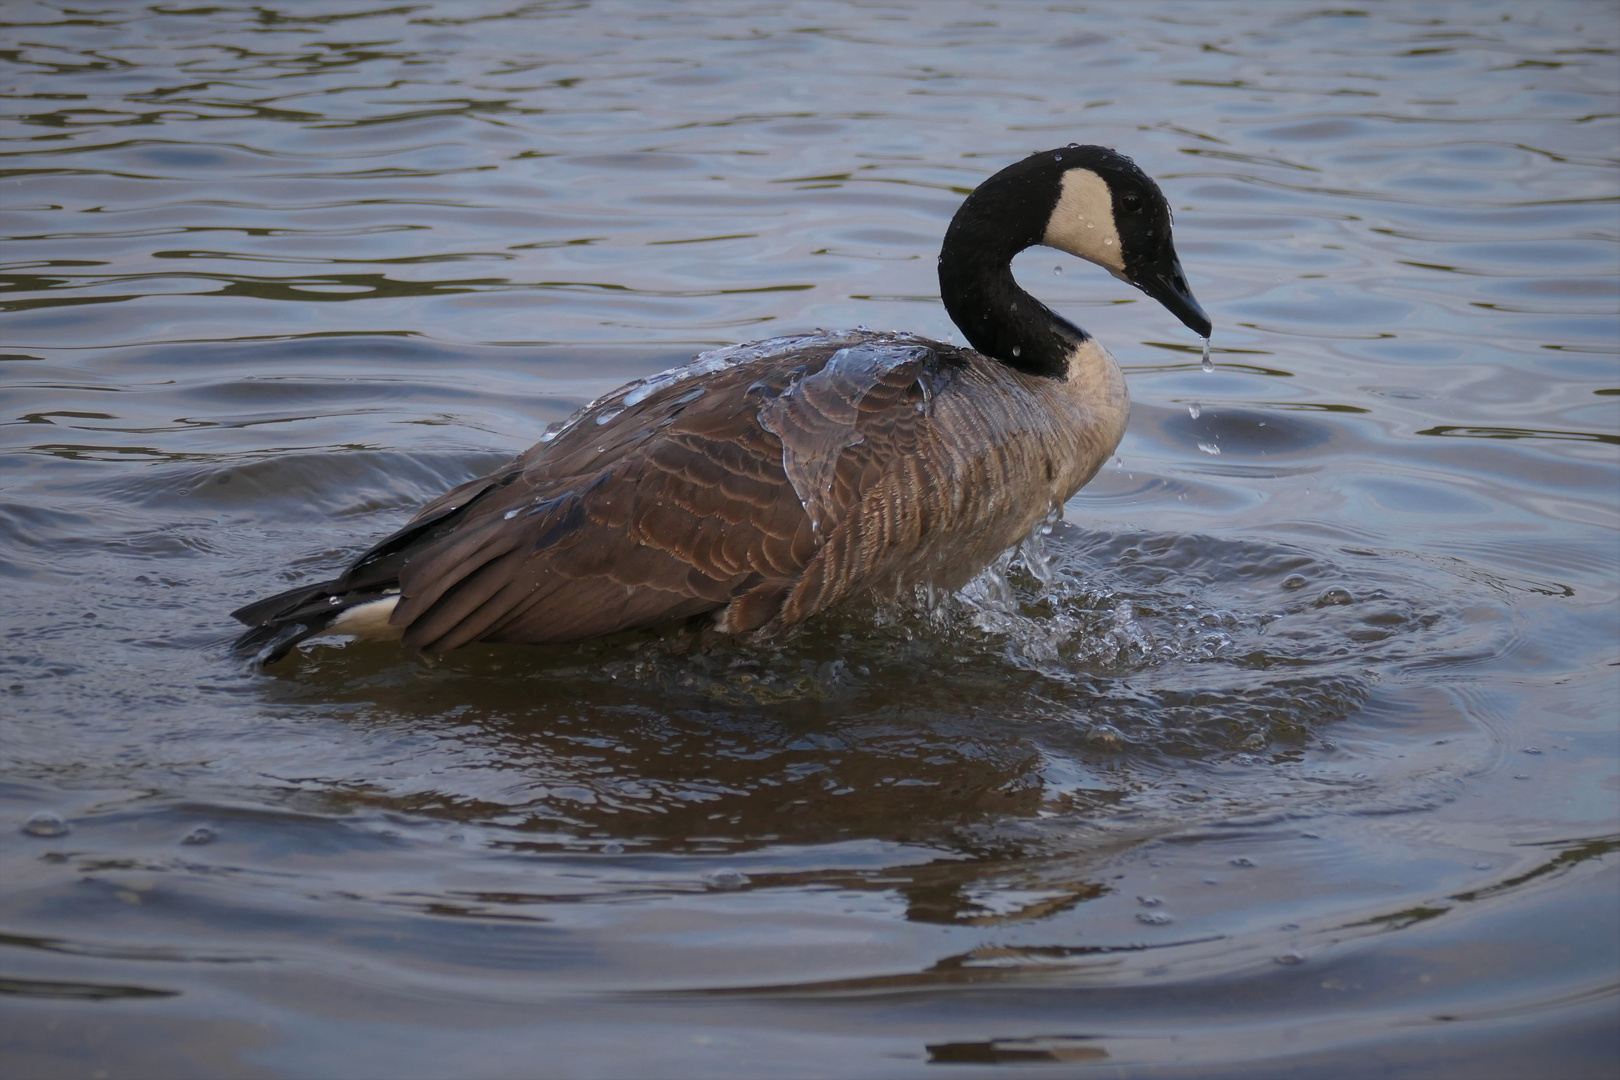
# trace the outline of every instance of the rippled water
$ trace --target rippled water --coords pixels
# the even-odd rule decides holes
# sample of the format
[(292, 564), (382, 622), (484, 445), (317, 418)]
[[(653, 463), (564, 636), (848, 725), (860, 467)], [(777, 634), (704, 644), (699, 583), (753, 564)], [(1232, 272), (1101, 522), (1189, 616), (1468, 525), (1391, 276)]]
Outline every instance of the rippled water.
[[(3, 416), (0, 856), (0, 1028), (9, 1075), (895, 1076), (1045, 1062), (1135, 1076), (1605, 1076), (1616, 1060), (1620, 370), (1616, 365), (1616, 18), (1610, 4), (1370, 4), (1364, 12), (1299, 4), (611, 3), (462, 0), (396, 7), (7, 4)], [(1163, 183), (1194, 290), (1217, 324), (1213, 373), (1174, 319), (1102, 273), (1040, 248), (1017, 260), (1025, 284), (1109, 345), (1127, 369), (1135, 405), (1125, 444), (1047, 538), (954, 598), (826, 618), (769, 647), (654, 633), (565, 648), (472, 647), (429, 665), (383, 645), (316, 646), (263, 673), (228, 654), (233, 606), (341, 566), (431, 496), (504, 460), (586, 400), (719, 343), (856, 323), (949, 337), (933, 274), (939, 236), (964, 192), (1025, 152), (1073, 140), (1119, 146)]]

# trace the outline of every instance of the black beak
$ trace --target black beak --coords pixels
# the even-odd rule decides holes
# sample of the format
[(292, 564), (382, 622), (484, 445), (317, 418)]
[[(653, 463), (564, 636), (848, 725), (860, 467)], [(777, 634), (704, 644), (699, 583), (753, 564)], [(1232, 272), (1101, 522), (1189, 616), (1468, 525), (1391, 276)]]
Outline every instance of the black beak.
[(1158, 301), (1172, 314), (1201, 337), (1208, 338), (1212, 330), (1212, 322), (1192, 294), (1178, 258), (1171, 252), (1166, 259), (1162, 259), (1132, 280), (1133, 284)]

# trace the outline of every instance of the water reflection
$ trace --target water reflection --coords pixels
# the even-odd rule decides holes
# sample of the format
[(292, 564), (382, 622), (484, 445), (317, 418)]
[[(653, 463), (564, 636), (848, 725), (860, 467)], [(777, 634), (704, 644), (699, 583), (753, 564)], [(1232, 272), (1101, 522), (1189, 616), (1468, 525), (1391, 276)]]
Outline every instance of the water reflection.
[[(499, 825), (511, 850), (592, 849), (719, 851), (875, 837), (975, 852), (974, 823), (1089, 821), (1134, 817), (1157, 760), (1303, 762), (1307, 750), (1331, 745), (1333, 724), (1360, 711), (1391, 662), (1489, 650), (1501, 631), (1492, 620), (1459, 620), (1455, 604), (1419, 571), (1377, 552), (1344, 552), (1353, 568), (1297, 548), (1175, 535), (1059, 532), (1003, 577), (993, 572), (957, 597), (908, 610), (856, 612), (820, 621), (770, 646), (728, 642), (697, 629), (631, 634), (575, 647), (474, 647), (432, 664), (402, 659), (391, 645), (315, 646), (259, 682), (271, 709), (322, 702), (369, 730), (432, 743), (412, 752), (414, 776), (333, 791), (335, 811), (369, 807)], [(907, 903), (929, 921), (970, 921), (976, 903), (963, 892), (983, 869), (956, 867), (957, 880)], [(1096, 885), (1065, 885), (1064, 897), (1096, 895)], [(1235, 787), (1218, 801), (1251, 797)]]
[(1106, 1060), (1109, 1056), (1105, 1048), (1095, 1042), (1097, 1036), (1079, 1035), (1053, 1035), (1024, 1038), (1007, 1038), (978, 1042), (952, 1042), (927, 1045), (929, 1063), (939, 1064), (1028, 1064), (1090, 1062)]

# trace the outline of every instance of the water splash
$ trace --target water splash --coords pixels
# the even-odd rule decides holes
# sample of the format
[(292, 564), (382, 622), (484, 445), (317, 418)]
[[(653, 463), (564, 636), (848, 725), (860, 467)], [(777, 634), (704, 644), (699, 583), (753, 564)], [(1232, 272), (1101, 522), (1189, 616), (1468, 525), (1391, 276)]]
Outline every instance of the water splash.
[(866, 342), (838, 350), (819, 371), (793, 383), (785, 392), (760, 406), (759, 424), (782, 440), (784, 470), (807, 513), (818, 540), (832, 530), (835, 508), (830, 498), (841, 453), (864, 438), (856, 429), (861, 403), (873, 387), (898, 367), (916, 364), (932, 355), (928, 347), (883, 340)]

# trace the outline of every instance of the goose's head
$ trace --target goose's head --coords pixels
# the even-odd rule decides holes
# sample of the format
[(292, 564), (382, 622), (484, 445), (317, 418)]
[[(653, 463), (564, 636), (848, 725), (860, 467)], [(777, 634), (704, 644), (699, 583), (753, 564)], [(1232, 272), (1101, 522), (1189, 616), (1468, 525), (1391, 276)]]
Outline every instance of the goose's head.
[(1213, 325), (1190, 291), (1173, 245), (1170, 207), (1156, 183), (1128, 158), (1109, 149), (1095, 146), (1073, 146), (1053, 151), (1053, 164), (1062, 168), (1057, 177), (1057, 197), (1039, 242), (1102, 266), (1117, 277), (1147, 293), (1201, 337), (1208, 337)]
[(1154, 298), (1195, 333), (1207, 338), (1213, 324), (1191, 293), (1173, 245), (1170, 208), (1158, 185), (1129, 158), (1106, 147), (1074, 144), (1030, 156), (985, 180), (966, 200), (948, 229), (941, 269), (953, 247), (969, 258), (1003, 266), (1019, 251), (1039, 243), (1095, 263)]

